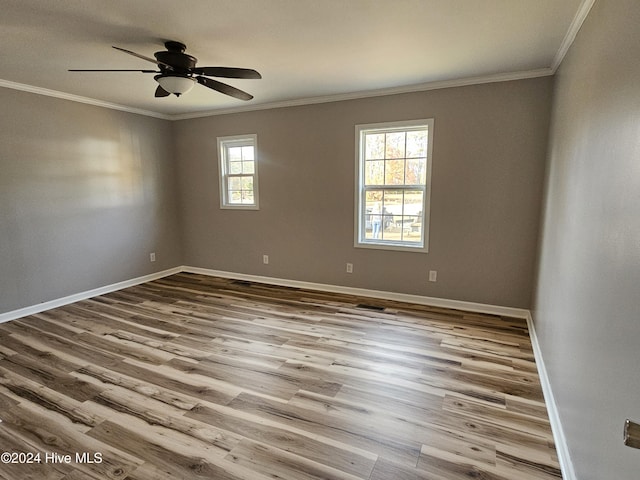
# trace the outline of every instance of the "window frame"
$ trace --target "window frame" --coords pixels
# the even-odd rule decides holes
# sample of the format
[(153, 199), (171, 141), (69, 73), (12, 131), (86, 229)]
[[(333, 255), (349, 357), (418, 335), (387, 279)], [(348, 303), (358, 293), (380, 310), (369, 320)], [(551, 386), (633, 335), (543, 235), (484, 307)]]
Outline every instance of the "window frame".
[[(355, 143), (356, 171), (354, 239), (354, 247), (363, 248), (427, 253), (429, 249), (432, 161), (434, 122), (434, 118), (355, 125)], [(396, 131), (413, 131), (427, 129), (427, 141), (425, 183), (419, 186), (407, 184), (365, 186), (365, 139), (367, 133), (388, 133)], [(367, 190), (401, 190), (408, 191), (423, 190), (421, 242), (413, 242), (366, 238), (366, 194)]]
[[(245, 210), (259, 210), (258, 153), (256, 134), (244, 134), (231, 136), (217, 137), (219, 181), (220, 189), (220, 209)], [(230, 166), (227, 152), (230, 147), (242, 147), (244, 146), (252, 146), (254, 150), (254, 171), (251, 175), (253, 178), (253, 191), (254, 203), (231, 203), (229, 199), (229, 178), (237, 176), (245, 176), (248, 174), (229, 174)]]

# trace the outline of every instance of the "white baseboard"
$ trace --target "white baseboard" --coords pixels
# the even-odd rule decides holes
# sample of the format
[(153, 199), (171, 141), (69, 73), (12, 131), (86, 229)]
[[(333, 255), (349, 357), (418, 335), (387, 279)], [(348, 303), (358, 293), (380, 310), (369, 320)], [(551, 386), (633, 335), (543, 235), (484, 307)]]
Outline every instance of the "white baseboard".
[(161, 278), (182, 271), (182, 267), (174, 267), (174, 268), (139, 277), (109, 285), (71, 295), (45, 302), (0, 314), (0, 323), (2, 323), (19, 318), (62, 306), (92, 297), (109, 293), (129, 287)]
[(529, 314), (529, 310), (516, 308), (417, 295), (326, 284), (231, 272), (188, 266), (181, 266), (90, 290), (0, 314), (0, 323), (8, 321), (55, 308), (92, 297), (101, 295), (182, 272), (193, 273), (281, 286), (314, 290), (374, 298), (467, 311), (526, 319)]
[(470, 302), (417, 295), (367, 289), (310, 282), (231, 272), (187, 266), (183, 266), (183, 272), (192, 273), (275, 285), (359, 296), (403, 302), (482, 313), (503, 316), (507, 316), (526, 319), (530, 312), (525, 309), (499, 306)]
[(561, 423), (557, 406), (552, 390), (540, 347), (538, 341), (532, 316), (529, 311), (526, 318), (530, 337), (545, 401), (552, 430), (559, 461), (564, 480), (577, 480), (574, 468), (569, 453), (567, 441)]

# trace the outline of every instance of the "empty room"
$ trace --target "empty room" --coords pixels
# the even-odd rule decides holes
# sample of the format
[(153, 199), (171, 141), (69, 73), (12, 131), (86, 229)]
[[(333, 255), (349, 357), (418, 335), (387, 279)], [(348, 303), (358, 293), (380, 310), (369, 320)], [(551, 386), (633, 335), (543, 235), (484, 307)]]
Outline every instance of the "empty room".
[(640, 187), (640, 6), (637, 0), (342, 0), (78, 1), (1, 0), (0, 121), (0, 479), (449, 480), (476, 478), (491, 480), (630, 480), (640, 478)]

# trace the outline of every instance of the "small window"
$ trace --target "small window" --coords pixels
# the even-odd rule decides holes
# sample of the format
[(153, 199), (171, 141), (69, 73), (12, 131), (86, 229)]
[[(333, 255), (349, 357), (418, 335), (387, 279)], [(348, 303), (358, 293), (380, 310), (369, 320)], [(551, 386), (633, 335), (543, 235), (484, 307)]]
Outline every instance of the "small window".
[(257, 150), (257, 135), (248, 135), (218, 138), (219, 162), (220, 176), (221, 208), (240, 209), (258, 209), (258, 173)]
[(364, 125), (356, 125), (357, 185), (355, 240), (355, 247), (428, 252), (429, 212), (430, 204), (431, 152), (433, 133), (433, 119)]

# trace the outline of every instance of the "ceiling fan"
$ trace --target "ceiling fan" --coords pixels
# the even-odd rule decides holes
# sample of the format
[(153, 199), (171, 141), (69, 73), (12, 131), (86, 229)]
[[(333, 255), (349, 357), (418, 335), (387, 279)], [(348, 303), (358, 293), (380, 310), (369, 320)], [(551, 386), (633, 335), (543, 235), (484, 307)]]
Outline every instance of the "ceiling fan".
[(197, 59), (185, 53), (186, 46), (182, 43), (175, 41), (165, 41), (166, 51), (159, 51), (154, 53), (155, 59), (116, 46), (112, 48), (147, 61), (156, 64), (159, 70), (97, 69), (72, 69), (68, 71), (79, 72), (132, 72), (153, 73), (157, 74), (154, 78), (159, 84), (155, 92), (155, 97), (165, 97), (173, 94), (179, 96), (189, 91), (196, 83), (241, 100), (249, 100), (254, 97), (248, 93), (229, 85), (207, 77), (215, 77), (245, 79), (261, 79), (261, 75), (255, 70), (251, 69), (228, 67), (196, 67)]

